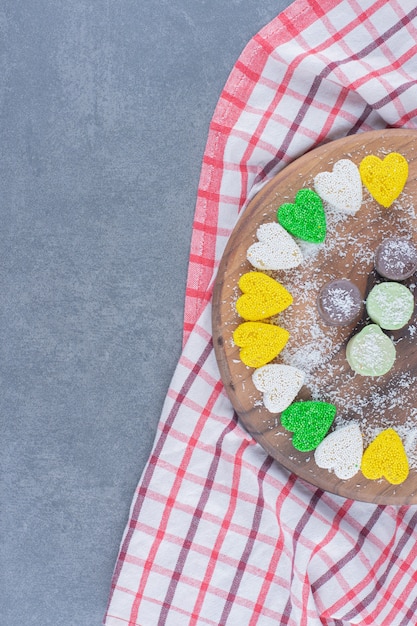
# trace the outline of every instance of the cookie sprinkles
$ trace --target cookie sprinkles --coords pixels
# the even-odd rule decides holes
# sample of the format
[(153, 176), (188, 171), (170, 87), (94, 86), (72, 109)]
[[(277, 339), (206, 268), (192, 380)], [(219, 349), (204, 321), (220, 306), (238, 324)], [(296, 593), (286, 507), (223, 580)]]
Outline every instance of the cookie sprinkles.
[[(314, 179), (314, 190), (303, 188), (296, 193), (293, 203), (284, 203), (277, 210), (277, 222), (262, 224), (257, 230), (257, 241), (247, 249), (247, 260), (259, 271), (245, 273), (238, 282), (242, 294), (236, 302), (236, 311), (244, 320), (233, 333), (234, 343), (241, 348), (240, 358), (244, 364), (255, 369), (252, 378), (255, 388), (262, 393), (264, 407), (272, 413), (280, 413), (281, 426), (292, 433), (292, 442), (295, 449), (303, 452), (314, 451), (314, 458), (318, 467), (332, 471), (342, 480), (350, 479), (360, 470), (369, 481), (384, 478), (393, 485), (404, 483), (409, 473), (409, 463), (402, 439), (390, 425), (379, 432), (364, 450), (364, 438), (357, 422), (341, 424), (332, 431), (337, 412), (336, 403), (317, 400), (295, 400), (306, 379), (303, 363), (299, 366), (271, 363), (284, 349), (290, 337), (288, 330), (266, 320), (291, 306), (293, 297), (288, 289), (264, 272), (293, 269), (305, 260), (302, 243), (321, 244), (326, 240), (327, 227), (323, 201), (332, 210), (348, 216), (356, 215), (363, 201), (362, 184), (383, 209), (388, 209), (403, 191), (408, 175), (408, 163), (402, 155), (392, 151), (383, 160), (373, 155), (365, 157), (358, 167), (348, 159), (342, 159), (335, 163), (332, 172), (320, 172)], [(417, 251), (407, 238), (392, 238), (381, 244), (375, 257), (375, 266), (388, 281), (374, 287), (365, 303), (370, 322), (347, 343), (346, 358), (352, 372), (364, 377), (382, 376), (390, 370), (397, 358), (393, 340), (381, 329), (399, 329), (409, 323), (414, 310), (414, 297), (408, 288), (396, 281), (411, 276), (417, 268)], [(317, 308), (323, 321), (330, 326), (343, 326), (357, 320), (363, 310), (364, 303), (356, 286), (351, 281), (341, 278), (324, 285), (317, 302)], [(301, 240), (299, 246), (293, 238)]]

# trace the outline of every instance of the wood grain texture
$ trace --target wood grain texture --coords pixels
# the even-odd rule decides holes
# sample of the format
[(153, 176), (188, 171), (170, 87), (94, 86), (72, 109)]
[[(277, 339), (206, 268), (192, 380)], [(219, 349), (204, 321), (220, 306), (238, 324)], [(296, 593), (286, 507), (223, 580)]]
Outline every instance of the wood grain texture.
[[(376, 379), (354, 375), (345, 358), (345, 347), (349, 338), (369, 322), (365, 309), (362, 317), (356, 324), (342, 328), (326, 326), (317, 313), (316, 300), (320, 287), (334, 278), (349, 278), (357, 284), (365, 298), (374, 284), (381, 281), (374, 269), (374, 253), (377, 246), (384, 238), (398, 234), (410, 237), (417, 245), (417, 222), (412, 201), (417, 197), (417, 131), (391, 129), (358, 134), (325, 144), (306, 154), (280, 172), (251, 200), (230, 237), (220, 264), (213, 295), (213, 336), (216, 355), (223, 383), (243, 426), (274, 459), (296, 475), (321, 489), (352, 499), (383, 504), (417, 504), (417, 471), (413, 465), (415, 459), (410, 457), (412, 467), (409, 476), (401, 485), (391, 485), (384, 479), (370, 482), (359, 472), (350, 480), (339, 480), (334, 473), (318, 468), (314, 460), (314, 453), (300, 453), (291, 444), (291, 434), (280, 426), (279, 415), (269, 413), (262, 404), (262, 393), (257, 391), (252, 382), (253, 369), (247, 367), (239, 360), (239, 349), (233, 342), (233, 331), (243, 320), (236, 314), (235, 303), (240, 293), (237, 283), (241, 275), (254, 269), (246, 259), (246, 250), (256, 240), (256, 229), (263, 223), (275, 221), (277, 208), (284, 202), (292, 202), (297, 191), (303, 187), (312, 188), (315, 175), (321, 171), (331, 171), (335, 162), (342, 158), (350, 158), (357, 166), (366, 155), (374, 154), (382, 158), (389, 152), (400, 152), (409, 162), (409, 176), (403, 192), (391, 208), (385, 209), (376, 203), (365, 188), (362, 206), (356, 215), (343, 217), (334, 212), (328, 212), (328, 231), (325, 243), (318, 248), (311, 244), (304, 248), (305, 260), (299, 267), (291, 270), (269, 273), (291, 291), (295, 301), (288, 310), (270, 321), (286, 328), (292, 334), (287, 346), (274, 362), (303, 363), (308, 372), (306, 383), (296, 399), (324, 399), (337, 405), (336, 427), (355, 419), (361, 427), (365, 445), (383, 428), (395, 427), (414, 455), (417, 418), (415, 386), (417, 379), (417, 321), (415, 312), (409, 324), (401, 330), (389, 333), (396, 345), (397, 355), (395, 365), (387, 375)], [(404, 282), (415, 292), (416, 275)]]

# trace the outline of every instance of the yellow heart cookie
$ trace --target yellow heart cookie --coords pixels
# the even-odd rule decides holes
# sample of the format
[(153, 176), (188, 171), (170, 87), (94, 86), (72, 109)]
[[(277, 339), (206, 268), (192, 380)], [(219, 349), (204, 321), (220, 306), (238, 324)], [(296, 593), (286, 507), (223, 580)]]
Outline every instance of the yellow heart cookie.
[(409, 466), (407, 456), (400, 437), (391, 427), (381, 432), (370, 444), (366, 449), (362, 457), (361, 470), (365, 477), (369, 479), (374, 480), (384, 477), (392, 484), (400, 484), (407, 478), (409, 471)]
[(290, 293), (278, 282), (266, 274), (259, 272), (249, 272), (242, 275), (238, 283), (239, 287), (244, 294), (237, 299), (236, 308), (238, 314), (245, 320), (255, 321), (265, 319), (275, 315), (282, 311), (292, 304), (293, 299)]
[(290, 335), (288, 331), (278, 326), (261, 322), (249, 321), (241, 324), (233, 333), (233, 339), (236, 345), (240, 347), (240, 358), (245, 365), (256, 368), (260, 367), (268, 363), (278, 355), (287, 343)]
[(363, 183), (375, 200), (385, 208), (389, 207), (400, 194), (404, 188), (408, 175), (408, 164), (405, 158), (399, 153), (393, 152), (387, 155), (383, 160), (374, 155), (369, 155), (362, 160), (359, 166), (360, 175)]

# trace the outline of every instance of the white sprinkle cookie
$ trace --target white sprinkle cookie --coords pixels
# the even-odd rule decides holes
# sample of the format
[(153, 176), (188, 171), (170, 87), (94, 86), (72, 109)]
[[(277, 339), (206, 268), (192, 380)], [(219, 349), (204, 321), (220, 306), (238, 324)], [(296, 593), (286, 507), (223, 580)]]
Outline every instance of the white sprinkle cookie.
[(290, 405), (296, 397), (304, 382), (305, 375), (304, 372), (295, 367), (282, 364), (268, 364), (255, 370), (252, 376), (253, 383), (257, 389), (263, 393), (263, 402), (266, 409), (272, 413), (280, 413)]
[(338, 478), (345, 480), (353, 477), (360, 469), (363, 452), (363, 441), (360, 429), (357, 423), (353, 423), (336, 430), (330, 433), (317, 447), (314, 454), (317, 466), (324, 469), (333, 470)]
[(275, 270), (288, 269), (296, 267), (303, 261), (303, 255), (298, 245), (291, 236), (281, 225), (276, 222), (262, 224), (257, 230), (257, 235), (258, 241), (251, 245), (247, 251), (247, 260), (256, 268), (262, 270)]
[(322, 172), (317, 174), (314, 179), (314, 186), (315, 190), (322, 200), (335, 210), (352, 215), (356, 213), (362, 204), (362, 184), (358, 168), (350, 159), (341, 159), (334, 164), (333, 172)]

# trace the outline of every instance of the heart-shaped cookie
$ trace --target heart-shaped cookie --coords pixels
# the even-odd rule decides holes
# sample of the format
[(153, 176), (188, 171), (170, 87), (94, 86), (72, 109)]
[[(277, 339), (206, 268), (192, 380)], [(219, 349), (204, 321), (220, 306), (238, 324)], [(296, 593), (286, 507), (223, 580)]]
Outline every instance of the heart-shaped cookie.
[(375, 200), (384, 207), (388, 208), (401, 193), (406, 183), (408, 175), (408, 164), (405, 158), (399, 153), (393, 152), (387, 155), (383, 160), (374, 155), (367, 155), (361, 162), (359, 166), (360, 175), (363, 183)]
[(303, 261), (302, 253), (299, 247), (289, 233), (279, 224), (275, 222), (270, 222), (259, 226), (256, 234), (258, 241), (251, 245), (247, 251), (247, 259), (255, 268), (263, 270), (275, 270), (288, 269), (296, 267)]
[(263, 402), (266, 409), (273, 413), (280, 413), (292, 403), (304, 383), (305, 375), (302, 371), (295, 367), (283, 364), (269, 364), (255, 370), (252, 376), (253, 383), (257, 389), (263, 393)]
[(316, 175), (314, 179), (314, 186), (315, 190), (322, 200), (335, 210), (350, 214), (356, 214), (362, 203), (362, 184), (358, 168), (350, 159), (341, 159), (335, 163), (332, 172), (321, 172)]
[(324, 469), (333, 470), (338, 478), (343, 479), (348, 479), (353, 477), (360, 469), (363, 452), (363, 441), (360, 429), (357, 423), (353, 423), (336, 430), (326, 436), (316, 449), (314, 454), (316, 463), (319, 467)]
[(315, 191), (308, 189), (301, 189), (296, 194), (294, 203), (284, 203), (278, 208), (277, 215), (277, 219), (284, 229), (299, 239), (313, 243), (320, 243), (325, 240), (326, 232), (326, 218), (321, 198)]
[(261, 322), (248, 321), (241, 324), (237, 327), (233, 334), (234, 343), (241, 348), (240, 353), (240, 357), (243, 363), (247, 366), (257, 368), (267, 364), (279, 354), (286, 344), (290, 335), (288, 331), (278, 326)]
[(365, 477), (372, 480), (376, 480), (383, 477), (392, 484), (400, 484), (407, 478), (409, 471), (409, 466), (407, 456), (403, 445), (401, 439), (394, 429), (390, 428), (381, 432), (369, 445), (364, 452), (362, 460), (361, 469)]
[(271, 317), (284, 310), (292, 304), (293, 300), (292, 296), (283, 285), (266, 274), (259, 272), (249, 272), (242, 275), (239, 280), (238, 285), (243, 293), (236, 302), (236, 309), (239, 316), (246, 320), (254, 321), (261, 320)]
[(298, 450), (304, 452), (310, 451), (316, 448), (326, 435), (336, 415), (336, 406), (322, 401), (300, 401), (292, 404), (281, 413), (281, 423), (284, 428), (294, 433), (292, 440), (293, 446)]

